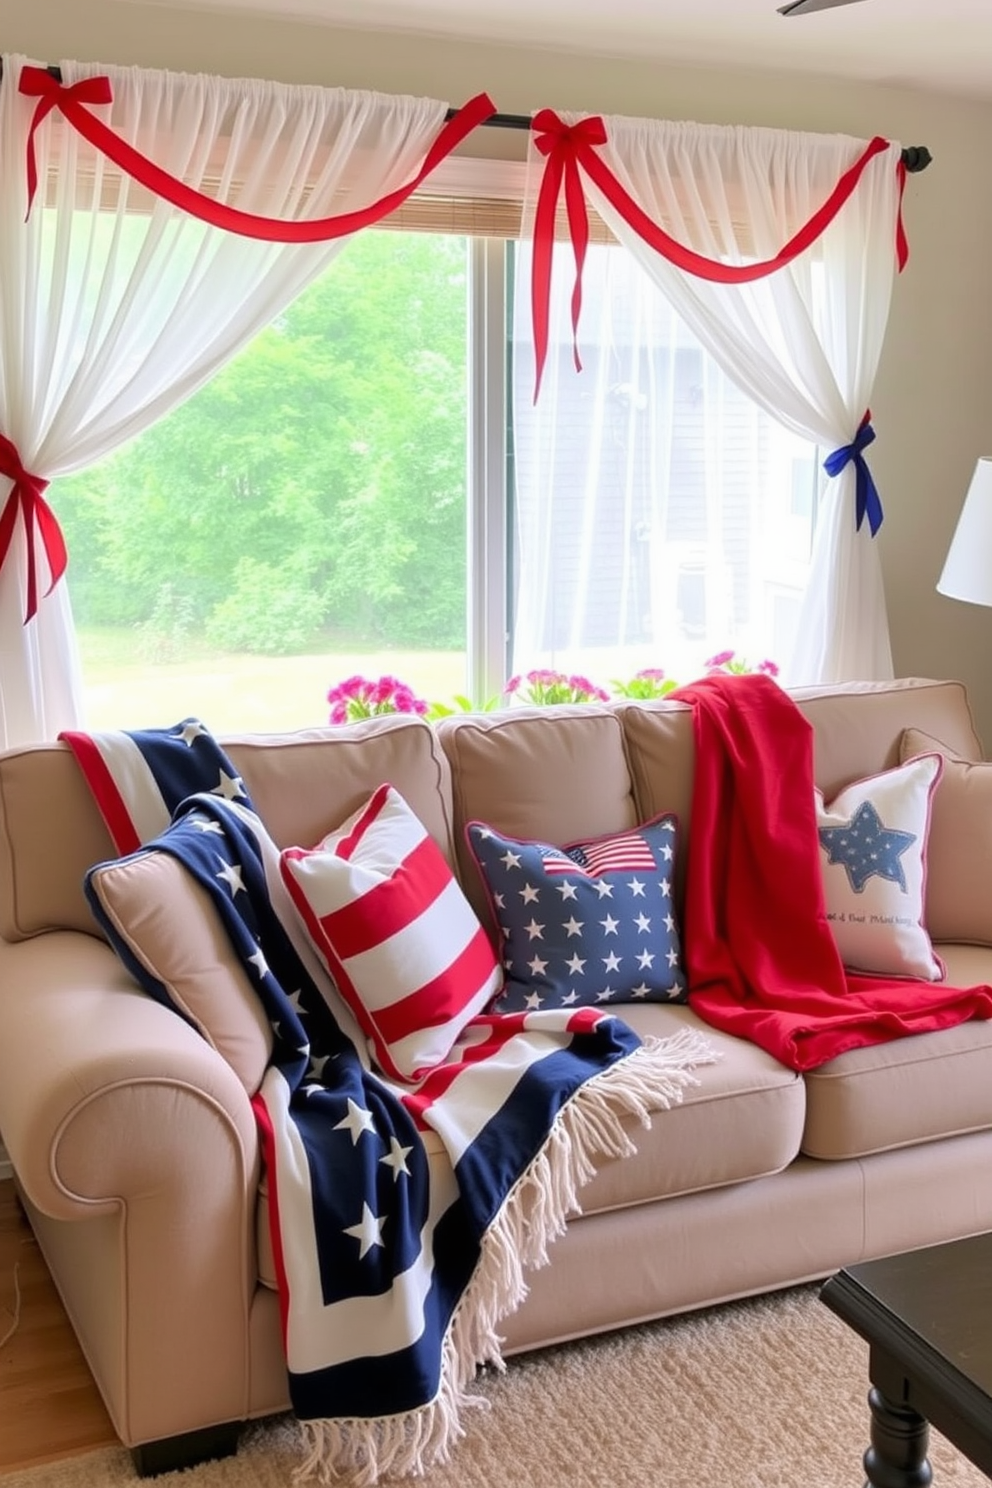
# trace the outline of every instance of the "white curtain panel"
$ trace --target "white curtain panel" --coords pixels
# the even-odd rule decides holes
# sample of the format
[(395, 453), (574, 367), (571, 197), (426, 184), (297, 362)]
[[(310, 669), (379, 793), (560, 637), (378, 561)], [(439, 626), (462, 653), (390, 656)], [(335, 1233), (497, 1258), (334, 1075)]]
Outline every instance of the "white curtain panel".
[[(210, 227), (164, 203), (118, 172), (55, 113), (35, 135), (40, 187), (28, 222), (25, 158), (34, 101), (16, 91), (24, 57), (5, 55), (0, 96), (0, 432), (15, 443), (25, 470), (46, 479), (84, 469), (148, 426), (192, 394), (299, 294), (342, 248), (346, 238), (306, 246), (265, 243)], [(432, 100), (132, 69), (83, 67), (67, 60), (60, 67), (67, 85), (98, 72), (111, 78), (114, 103), (100, 118), (168, 173), (240, 210), (282, 219), (322, 217), (364, 207), (412, 178), (445, 118), (446, 104)], [(0, 746), (9, 747), (48, 738), (83, 723), (75, 632), (65, 583), (58, 584), (26, 626), (27, 552), (20, 520), (0, 576)], [(47, 589), (49, 576), (43, 558), (39, 564), (40, 590)], [(0, 476), (0, 497), (11, 483)]]
[(580, 373), (573, 367), (570, 304), (574, 266), (567, 242), (555, 244), (547, 360), (536, 404), (528, 283), (531, 270), (530, 243), (523, 241), (517, 255), (513, 359), (514, 560), (512, 672), (549, 668), (587, 676), (600, 686), (651, 667), (682, 683), (701, 673), (709, 656), (730, 648), (752, 660), (777, 659), (794, 628), (795, 596), (807, 570), (810, 515), (790, 513), (793, 461), (798, 458), (814, 484), (809, 448), (759, 409), (703, 350), (667, 300), (620, 245), (592, 244), (584, 268)]
[[(869, 405), (888, 315), (896, 263), (900, 146), (896, 142), (869, 163), (856, 189), (817, 243), (790, 265), (747, 285), (721, 285), (686, 274), (645, 244), (587, 179), (588, 198), (728, 376), (787, 428), (819, 444), (823, 456), (852, 442)], [(839, 178), (862, 154), (868, 141), (773, 130), (606, 117), (607, 142), (599, 152), (630, 195), (670, 235), (698, 253), (733, 264), (773, 257), (827, 198)], [(791, 656), (783, 657), (783, 678), (791, 683), (891, 678), (892, 663), (879, 557), (867, 521), (855, 530), (855, 466), (850, 462), (839, 476), (829, 481), (815, 535), (810, 578)]]

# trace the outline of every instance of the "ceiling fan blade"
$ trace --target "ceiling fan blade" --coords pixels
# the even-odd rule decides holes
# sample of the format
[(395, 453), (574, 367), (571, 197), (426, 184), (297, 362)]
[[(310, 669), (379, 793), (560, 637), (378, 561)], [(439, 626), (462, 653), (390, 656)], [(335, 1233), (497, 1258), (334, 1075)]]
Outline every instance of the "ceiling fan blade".
[(860, 0), (790, 0), (789, 4), (778, 7), (778, 13), (784, 16), (801, 15), (854, 3), (860, 3)]

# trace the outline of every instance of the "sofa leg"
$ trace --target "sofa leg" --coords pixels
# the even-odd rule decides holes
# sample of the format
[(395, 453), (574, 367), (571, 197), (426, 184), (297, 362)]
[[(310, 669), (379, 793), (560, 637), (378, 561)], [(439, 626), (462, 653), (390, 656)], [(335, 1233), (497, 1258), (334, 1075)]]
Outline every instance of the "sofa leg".
[(241, 1422), (229, 1422), (176, 1436), (142, 1444), (130, 1449), (137, 1476), (144, 1478), (197, 1466), (201, 1463), (234, 1455), (237, 1451)]

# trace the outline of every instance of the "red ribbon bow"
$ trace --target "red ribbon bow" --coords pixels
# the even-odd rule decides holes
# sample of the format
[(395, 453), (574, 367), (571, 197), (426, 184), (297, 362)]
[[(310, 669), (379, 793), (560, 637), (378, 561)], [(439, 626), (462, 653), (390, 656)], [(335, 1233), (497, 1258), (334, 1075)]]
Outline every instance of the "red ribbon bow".
[(569, 127), (550, 109), (541, 109), (532, 120), (536, 146), (547, 158), (535, 212), (532, 275), (532, 316), (536, 369), (534, 402), (538, 397), (547, 351), (549, 335), (551, 281), (557, 205), (563, 182), (568, 223), (576, 269), (571, 305), (574, 362), (577, 370), (581, 370), (577, 336), (582, 299), (582, 275), (589, 239), (588, 215), (580, 173), (580, 160), (590, 155), (594, 146), (604, 144), (608, 138), (602, 117), (590, 116)]
[(57, 107), (71, 120), (79, 105), (99, 105), (111, 103), (113, 97), (109, 77), (95, 76), (83, 79), (72, 85), (65, 85), (45, 69), (26, 65), (21, 72), (19, 91), (26, 96), (38, 98), (27, 139), (27, 161), (28, 217), (36, 194), (37, 184), (37, 168), (35, 148), (35, 136), (37, 129), (50, 112)]
[[(683, 271), (715, 283), (740, 284), (756, 281), (793, 261), (820, 236), (852, 194), (871, 158), (890, 148), (890, 142), (876, 135), (867, 145), (859, 158), (842, 174), (826, 200), (777, 253), (765, 261), (731, 264), (705, 256), (681, 244), (651, 219), (625, 189), (603, 157), (593, 147), (606, 143), (608, 137), (602, 117), (591, 116), (569, 127), (550, 109), (543, 109), (532, 120), (536, 146), (547, 158), (535, 212), (532, 281), (532, 311), (536, 364), (535, 403), (546, 359), (549, 331), (551, 273), (556, 210), (563, 179), (568, 222), (576, 263), (576, 279), (572, 300), (573, 344), (576, 368), (582, 370), (577, 347), (577, 329), (581, 300), (581, 278), (589, 237), (588, 219), (580, 167), (642, 241)], [(901, 270), (909, 254), (900, 207), (897, 225), (897, 260)], [(905, 183), (905, 165), (897, 165), (900, 197)]]
[(68, 559), (66, 546), (58, 521), (42, 494), (48, 485), (48, 481), (25, 471), (15, 444), (0, 434), (0, 474), (9, 478), (13, 483), (0, 517), (0, 568), (5, 561), (12, 542), (18, 512), (23, 516), (27, 549), (28, 577), (26, 624), (36, 615), (38, 605), (36, 531), (41, 540), (51, 577), (46, 594), (50, 593), (66, 570)]

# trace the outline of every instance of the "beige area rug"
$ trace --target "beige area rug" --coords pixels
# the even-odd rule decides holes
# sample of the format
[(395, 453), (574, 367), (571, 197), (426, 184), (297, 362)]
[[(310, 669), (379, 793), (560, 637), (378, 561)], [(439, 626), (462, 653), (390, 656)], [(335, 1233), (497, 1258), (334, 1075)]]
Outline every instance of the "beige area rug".
[[(466, 1438), (454, 1449), (450, 1462), (416, 1481), (425, 1488), (862, 1488), (861, 1457), (868, 1438), (867, 1347), (818, 1300), (816, 1287), (805, 1287), (510, 1359), (505, 1375), (487, 1374), (477, 1386), (490, 1408), (470, 1413)], [(292, 1420), (282, 1419), (247, 1429), (236, 1458), (153, 1480), (161, 1488), (289, 1488), (300, 1453)], [(2, 1488), (117, 1488), (138, 1483), (126, 1451), (114, 1450), (2, 1476)], [(940, 1436), (930, 1433), (935, 1488), (984, 1488), (987, 1479)]]

